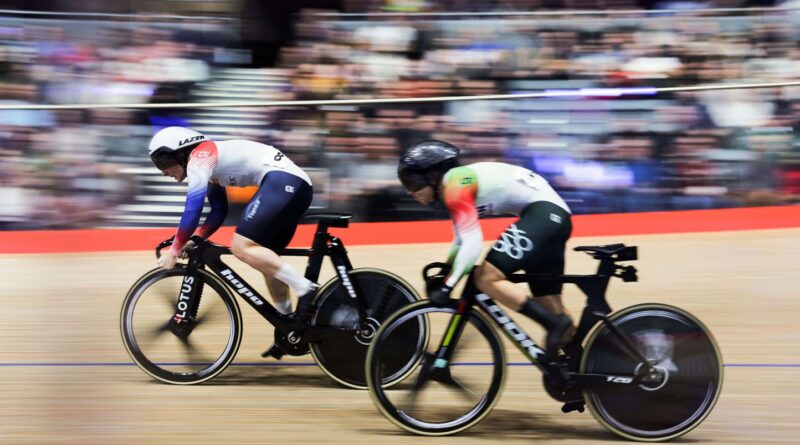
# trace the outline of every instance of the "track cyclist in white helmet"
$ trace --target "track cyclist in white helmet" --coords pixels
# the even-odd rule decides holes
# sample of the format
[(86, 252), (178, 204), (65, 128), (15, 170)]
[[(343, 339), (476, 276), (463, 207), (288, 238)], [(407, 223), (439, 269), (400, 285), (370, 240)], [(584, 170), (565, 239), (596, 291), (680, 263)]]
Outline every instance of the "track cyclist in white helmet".
[[(312, 184), (307, 174), (280, 151), (274, 147), (248, 140), (211, 141), (198, 132), (183, 127), (167, 127), (157, 132), (150, 141), (149, 152), (153, 164), (166, 176), (174, 177), (179, 183), (188, 178), (188, 189), (184, 211), (171, 249), (159, 258), (158, 265), (166, 269), (174, 268), (177, 260), (193, 243), (190, 239), (193, 234), (205, 239), (212, 235), (222, 224), (227, 215), (228, 205), (225, 187), (230, 186), (238, 187), (259, 186), (257, 191), (242, 214), (231, 244), (231, 250), (235, 257), (261, 272), (279, 311), (286, 314), (292, 312), (288, 290), (289, 286), (300, 297), (297, 310), (298, 320), (307, 321), (311, 300), (317, 287), (278, 256), (274, 251), (286, 247), (294, 234), (298, 223), (312, 201)], [(197, 228), (206, 197), (212, 209), (201, 227)]]
[(483, 249), (483, 235), (479, 221), (480, 216), (511, 214), (520, 217), (497, 238), (483, 263), (474, 270), (474, 283), (480, 291), (540, 323), (547, 330), (546, 345), (548, 356), (553, 357), (559, 348), (573, 336), (575, 331), (572, 321), (561, 300), (562, 283), (546, 281), (531, 281), (530, 288), (533, 298), (529, 298), (527, 290), (506, 279), (507, 275), (523, 269), (527, 273), (563, 274), (566, 243), (572, 230), (570, 209), (544, 178), (525, 168), (498, 162), (481, 162), (463, 166), (458, 165), (459, 149), (444, 141), (426, 140), (409, 147), (399, 159), (398, 177), (411, 196), (421, 204), (428, 205), (441, 198), (449, 212), (454, 225), (455, 237), (447, 263), (451, 267), (443, 280), (427, 284), (429, 298), (436, 304), (444, 304), (449, 300), (452, 289), (462, 277), (472, 271)]

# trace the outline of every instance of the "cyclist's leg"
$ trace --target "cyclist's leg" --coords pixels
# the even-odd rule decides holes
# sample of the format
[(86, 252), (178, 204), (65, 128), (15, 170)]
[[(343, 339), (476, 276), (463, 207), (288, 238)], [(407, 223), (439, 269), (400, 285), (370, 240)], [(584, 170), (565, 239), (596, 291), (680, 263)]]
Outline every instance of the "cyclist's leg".
[(488, 294), (491, 298), (511, 308), (516, 309), (522, 305), (529, 299), (527, 290), (508, 280), (505, 273), (489, 262), (488, 259), (477, 267), (473, 276), (475, 284), (481, 292)]
[(265, 277), (266, 284), (275, 305), (279, 312), (286, 315), (290, 314), (292, 311), (292, 307), (288, 285), (278, 279), (271, 277)]
[[(265, 277), (267, 286), (278, 311), (284, 314), (289, 314), (293, 311), (289, 292), (289, 286), (286, 282), (274, 277)], [(274, 235), (271, 245), (276, 249), (282, 249), (286, 247), (293, 237), (297, 226), (296, 222), (292, 224), (286, 224), (282, 230), (278, 230)], [(289, 281), (301, 279), (301, 282), (309, 281), (303, 277), (299, 277), (292, 273), (293, 269), (288, 268), (282, 272), (278, 272), (282, 274), (286, 273), (285, 281)], [(296, 219), (298, 223), (303, 214), (294, 211), (294, 215), (282, 215), (282, 218), (290, 220)], [(295, 290), (298, 296), (305, 295)], [(303, 208), (303, 205), (298, 208)]]
[[(273, 278), (289, 286), (300, 296), (314, 292), (315, 286), (276, 254), (275, 250), (284, 248), (290, 240), (302, 215), (309, 207), (313, 193), (310, 185), (298, 177), (282, 172), (270, 172), (264, 179), (261, 186), (244, 211), (236, 230), (231, 247), (232, 252), (236, 257), (262, 273), (269, 282)], [(273, 298), (279, 298), (285, 294)]]
[(575, 331), (571, 317), (564, 311), (560, 294), (529, 298), (527, 290), (508, 280), (505, 273), (501, 271), (488, 259), (477, 268), (474, 276), (476, 285), (481, 290), (495, 300), (533, 319), (548, 330), (548, 338), (546, 348), (555, 350), (571, 338)]
[(537, 302), (541, 305), (545, 307), (549, 312), (556, 314), (566, 314), (571, 316), (569, 312), (563, 303), (562, 299), (562, 295), (559, 293), (557, 294), (538, 296), (535, 297)]
[[(565, 211), (565, 215), (556, 214), (557, 219), (561, 218), (562, 229), (552, 236), (542, 245), (543, 257), (548, 260), (534, 263), (524, 270), (528, 273), (537, 274), (563, 275), (565, 267), (565, 256), (566, 244), (571, 233), (571, 218)], [(576, 331), (572, 321), (572, 316), (563, 304), (562, 295), (563, 284), (558, 282), (539, 280), (532, 280), (529, 285), (535, 301), (551, 313), (558, 315), (564, 315), (570, 319), (570, 323), (560, 342), (562, 344), (570, 340)]]
[[(566, 244), (571, 234), (572, 227), (570, 214), (553, 205), (551, 209), (543, 209), (547, 215), (545, 219), (552, 223), (556, 223), (557, 229), (541, 245), (542, 260), (532, 263), (525, 268), (526, 273), (537, 274), (563, 275), (565, 267), (565, 256)], [(562, 293), (563, 283), (543, 280), (532, 280), (529, 284), (534, 300), (537, 304), (558, 318), (557, 327), (548, 333), (547, 346), (549, 352), (568, 342), (574, 335), (576, 331), (571, 315), (564, 305), (562, 299)], [(546, 220), (539, 216), (540, 221)]]
[(239, 233), (235, 233), (231, 245), (231, 250), (235, 257), (261, 272), (266, 277), (274, 277), (281, 266), (282, 261), (280, 257), (272, 250), (251, 239), (244, 236)]
[(535, 320), (547, 329), (547, 349), (551, 352), (558, 348), (573, 328), (571, 318), (561, 310), (557, 311), (548, 310), (549, 307), (564, 308), (560, 301), (562, 283), (546, 281), (531, 282), (531, 291), (535, 298), (529, 299), (526, 290), (505, 279), (508, 275), (522, 269), (530, 273), (563, 274), (565, 244), (571, 231), (570, 217), (568, 213), (554, 204), (546, 202), (538, 202), (531, 205), (520, 214), (520, 219), (510, 226), (494, 244), (483, 265), (477, 270), (475, 275), (478, 288), (500, 302)]

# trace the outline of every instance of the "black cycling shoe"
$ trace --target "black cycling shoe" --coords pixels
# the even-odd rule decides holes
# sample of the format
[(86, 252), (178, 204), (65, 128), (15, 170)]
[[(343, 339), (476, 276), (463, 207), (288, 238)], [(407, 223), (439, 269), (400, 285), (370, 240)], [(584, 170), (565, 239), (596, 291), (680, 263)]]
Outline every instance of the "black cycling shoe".
[(576, 411), (580, 413), (584, 412), (585, 408), (585, 402), (582, 400), (578, 400), (576, 401), (571, 401), (564, 403), (561, 409), (562, 413), (568, 413), (574, 411)]

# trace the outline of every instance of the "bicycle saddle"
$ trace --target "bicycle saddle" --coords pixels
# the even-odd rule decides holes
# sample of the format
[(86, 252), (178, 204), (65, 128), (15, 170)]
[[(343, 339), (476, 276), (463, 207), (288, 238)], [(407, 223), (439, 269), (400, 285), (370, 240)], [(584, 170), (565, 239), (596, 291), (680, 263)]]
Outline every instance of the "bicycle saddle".
[(574, 248), (575, 251), (584, 251), (596, 258), (601, 258), (610, 257), (616, 255), (615, 260), (619, 261), (632, 260), (637, 260), (637, 246), (627, 246), (621, 243), (617, 244), (613, 244), (597, 246), (579, 246)]
[(351, 213), (327, 212), (323, 212), (319, 213), (313, 213), (304, 215), (304, 219), (309, 220), (316, 220), (322, 222), (326, 222), (331, 227), (337, 227), (346, 228), (349, 223), (349, 219), (355, 216)]

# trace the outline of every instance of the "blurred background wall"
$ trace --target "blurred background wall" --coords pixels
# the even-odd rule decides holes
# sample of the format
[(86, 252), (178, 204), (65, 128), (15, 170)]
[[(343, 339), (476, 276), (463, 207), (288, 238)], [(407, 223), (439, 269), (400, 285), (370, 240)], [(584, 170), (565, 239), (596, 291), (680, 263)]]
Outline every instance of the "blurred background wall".
[[(692, 12), (701, 7), (793, 6), (792, 2), (640, 2), (624, 0), (371, 1), (367, 0), (276, 2), (249, 0), (223, 1), (63, 1), (0, 1), (0, 87), (0, 104), (165, 103), (265, 100), (354, 99), (519, 93), (566, 89), (692, 86), (704, 84), (796, 81), (800, 72), (800, 10), (768, 11)], [(443, 218), (443, 209), (421, 207), (405, 196), (394, 173), (401, 148), (422, 138), (442, 138), (463, 147), (464, 161), (499, 160), (526, 166), (548, 178), (577, 214), (793, 204), (800, 198), (800, 87), (787, 87), (604, 97), (555, 97), (543, 99), (304, 107), (176, 109), (112, 109), (56, 111), (0, 110), (0, 229), (21, 229), (175, 225), (182, 210), (184, 188), (150, 166), (146, 153), (147, 139), (161, 127), (184, 124), (217, 139), (244, 137), (277, 146), (310, 172), (315, 183), (314, 208), (356, 212), (360, 221)], [(520, 12), (608, 8), (669, 10), (656, 14), (526, 16)], [(511, 12), (504, 16), (367, 16), (341, 13), (464, 12)], [(242, 207), (250, 190), (229, 190), (234, 207)]]

